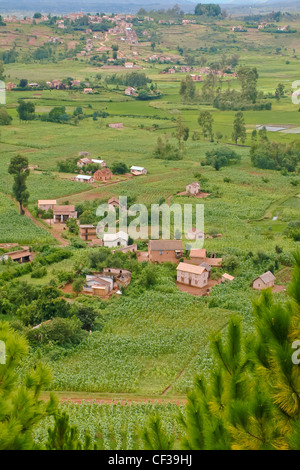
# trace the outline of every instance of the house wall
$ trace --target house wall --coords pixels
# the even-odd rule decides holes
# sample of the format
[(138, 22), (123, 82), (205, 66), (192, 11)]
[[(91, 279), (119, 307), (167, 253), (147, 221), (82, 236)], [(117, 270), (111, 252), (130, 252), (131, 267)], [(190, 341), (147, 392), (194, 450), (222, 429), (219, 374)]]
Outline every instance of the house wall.
[(150, 251), (150, 249), (148, 250), (149, 256), (149, 260), (153, 262), (157, 262), (160, 263), (165, 262), (169, 262), (167, 261), (174, 263), (178, 262), (178, 259), (174, 250), (166, 251)]
[(271, 281), (268, 283), (267, 284), (265, 283), (260, 279), (256, 279), (253, 283), (253, 288), (257, 290), (268, 289), (266, 288), (274, 287), (274, 281)]
[(115, 247), (119, 246), (126, 247), (127, 245), (127, 244), (126, 240), (119, 238), (118, 239), (112, 240), (104, 240), (103, 243), (105, 247)]
[(184, 284), (189, 285), (196, 287), (204, 287), (208, 284), (208, 280), (209, 274), (206, 270), (204, 273), (200, 274), (189, 273), (184, 271), (177, 271), (177, 281)]

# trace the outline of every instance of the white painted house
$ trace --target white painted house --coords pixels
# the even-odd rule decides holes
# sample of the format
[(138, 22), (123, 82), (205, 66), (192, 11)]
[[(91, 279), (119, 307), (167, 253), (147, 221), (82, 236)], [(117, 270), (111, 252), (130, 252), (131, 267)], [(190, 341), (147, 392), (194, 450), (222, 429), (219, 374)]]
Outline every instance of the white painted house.
[(120, 231), (114, 234), (105, 233), (103, 237), (103, 243), (105, 247), (116, 247), (121, 246), (126, 247), (128, 244), (128, 234), (122, 231)]
[(75, 179), (76, 179), (76, 181), (89, 183), (93, 183), (94, 182), (94, 178), (92, 176), (84, 175), (77, 175)]
[(133, 166), (130, 169), (131, 174), (132, 174), (136, 176), (142, 175), (146, 175), (147, 174), (147, 170), (143, 167)]

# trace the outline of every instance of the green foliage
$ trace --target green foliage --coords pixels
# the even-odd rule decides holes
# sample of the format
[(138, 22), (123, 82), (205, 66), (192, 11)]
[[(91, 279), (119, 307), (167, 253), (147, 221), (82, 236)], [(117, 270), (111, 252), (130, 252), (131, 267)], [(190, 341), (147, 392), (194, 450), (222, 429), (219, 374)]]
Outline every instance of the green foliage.
[(124, 174), (129, 172), (129, 168), (127, 167), (126, 163), (122, 162), (115, 162), (114, 164), (113, 162), (111, 169), (112, 173), (117, 175)]
[(30, 121), (34, 119), (35, 119), (35, 107), (34, 103), (29, 101), (25, 102), (25, 101), (20, 99), (18, 102), (19, 104), (17, 108), (17, 112), (19, 116), (20, 121)]
[(297, 166), (300, 161), (300, 150), (298, 146), (294, 143), (288, 144), (273, 142), (264, 141), (259, 143), (253, 143), (251, 147), (250, 156), (251, 154), (251, 160), (254, 166), (263, 169), (280, 170), (284, 169), (290, 172), (294, 172), (296, 170)]
[(216, 4), (202, 4), (200, 3), (196, 5), (195, 10), (195, 15), (199, 16), (216, 17), (220, 16), (222, 12), (220, 6)]
[(71, 426), (69, 422), (69, 415), (65, 412), (60, 413), (55, 415), (54, 427), (48, 429), (48, 439), (46, 443), (46, 450), (53, 450), (57, 451), (66, 450), (95, 450), (98, 448), (96, 446), (92, 446), (91, 439), (87, 433), (85, 436), (85, 441), (86, 442), (82, 443), (79, 438), (79, 429), (75, 426)]
[(18, 370), (26, 358), (28, 351), (28, 345), (24, 338), (11, 330), (7, 322), (0, 322), (0, 340), (5, 343), (6, 360), (5, 364), (0, 364), (0, 392), (1, 396), (0, 415), (0, 450), (31, 450), (37, 448), (34, 439), (33, 433), (34, 429), (39, 422), (46, 417), (56, 413), (57, 405), (57, 401), (53, 394), (50, 395), (50, 399), (47, 403), (40, 399), (41, 390), (49, 385), (51, 380), (51, 374), (48, 367), (42, 363), (37, 363), (34, 369), (29, 369), (24, 376), (21, 383), (18, 378)]
[(168, 139), (166, 137), (164, 141), (161, 137), (158, 137), (157, 141), (157, 145), (154, 151), (154, 157), (158, 159), (170, 160), (177, 161), (175, 160), (180, 160), (183, 158), (176, 147), (170, 143)]
[(196, 96), (196, 87), (194, 81), (193, 81), (191, 76), (188, 75), (186, 78), (182, 79), (179, 92), (183, 102), (192, 102), (195, 100)]
[(22, 216), (24, 212), (23, 206), (27, 205), (29, 197), (29, 193), (27, 189), (26, 182), (27, 177), (28, 177), (30, 172), (28, 168), (28, 158), (19, 155), (12, 158), (8, 170), (9, 174), (13, 175), (14, 179), (13, 191), (14, 195), (20, 206), (20, 212)]
[(206, 159), (205, 164), (208, 165), (212, 166), (217, 170), (218, 170), (222, 167), (237, 163), (241, 160), (241, 156), (239, 155), (233, 150), (226, 147), (225, 147), (210, 151), (206, 153)]
[(3, 107), (1, 107), (0, 110), (0, 126), (6, 126), (10, 124), (12, 120), (12, 117), (8, 114), (7, 110)]

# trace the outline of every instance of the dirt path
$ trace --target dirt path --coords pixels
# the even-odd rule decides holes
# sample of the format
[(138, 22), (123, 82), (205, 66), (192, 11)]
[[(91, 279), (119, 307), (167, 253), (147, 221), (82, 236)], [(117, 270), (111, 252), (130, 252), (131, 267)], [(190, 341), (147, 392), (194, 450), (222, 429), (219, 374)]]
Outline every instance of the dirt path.
[[(69, 392), (53, 391), (58, 398), (60, 403), (69, 403), (80, 404), (83, 402), (87, 403), (106, 404), (112, 405), (113, 404), (119, 404), (122, 406), (133, 404), (144, 404), (148, 403), (153, 404), (167, 404), (171, 403), (181, 406), (187, 403), (187, 398), (184, 396), (175, 396), (171, 397), (153, 396), (126, 395), (122, 394), (118, 395), (107, 394), (103, 395), (95, 393), (75, 392)], [(41, 398), (48, 400), (50, 392), (42, 392)]]
[[(41, 228), (46, 231), (54, 237), (60, 243), (64, 246), (68, 246), (69, 245), (69, 241), (64, 239), (54, 230), (48, 229), (40, 220), (35, 218), (30, 212), (27, 208), (24, 208), (24, 213), (27, 217), (31, 219), (34, 224), (38, 227)], [(11, 196), (7, 194), (7, 197), (11, 199), (15, 204), (19, 209), (19, 205), (17, 201)]]

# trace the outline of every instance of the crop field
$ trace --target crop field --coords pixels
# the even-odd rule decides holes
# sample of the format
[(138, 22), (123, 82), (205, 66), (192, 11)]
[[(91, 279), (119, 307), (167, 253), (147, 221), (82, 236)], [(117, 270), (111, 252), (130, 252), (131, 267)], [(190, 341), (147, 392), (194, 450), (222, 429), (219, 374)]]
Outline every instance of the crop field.
[[(49, 389), (67, 394), (80, 393), (81, 398), (94, 393), (102, 394), (114, 400), (113, 404), (71, 403), (61, 405), (70, 415), (71, 423), (78, 425), (82, 437), (87, 431), (102, 449), (132, 449), (141, 446), (140, 433), (152, 413), (161, 413), (167, 433), (180, 437), (181, 430), (178, 420), (178, 403), (118, 404), (119, 396), (173, 399), (184, 398), (191, 389), (196, 374), (208, 374), (212, 367), (210, 341), (213, 334), (224, 333), (231, 316), (241, 317), (246, 333), (253, 329), (252, 302), (260, 295), (250, 287), (254, 278), (272, 268), (277, 276), (276, 284), (283, 289), (274, 296), (284, 302), (292, 271), (292, 254), (299, 246), (300, 241), (287, 235), (290, 227), (299, 225), (300, 203), (299, 163), (295, 171), (261, 169), (253, 166), (250, 154), (254, 131), (259, 126), (284, 126), (288, 132), (267, 132), (267, 139), (275, 144), (293, 144), (299, 149), (300, 136), (295, 129), (300, 128), (299, 106), (292, 103), (292, 83), (299, 79), (300, 25), (298, 16), (290, 22), (299, 31), (294, 34), (270, 34), (251, 29), (238, 34), (231, 31), (235, 18), (194, 25), (154, 25), (151, 31), (155, 36), (155, 45), (146, 39), (135, 45), (123, 44), (115, 37), (100, 32), (92, 52), (81, 56), (89, 33), (79, 31), (63, 32), (55, 25), (10, 25), (0, 33), (0, 46), (7, 51), (14, 46), (19, 55), (14, 62), (4, 64), (6, 82), (18, 83), (23, 79), (33, 82), (76, 79), (94, 88), (95, 93), (86, 95), (79, 89), (20, 89), (7, 91), (5, 108), (12, 119), (11, 124), (1, 126), (0, 143), (0, 243), (18, 243), (46, 250), (65, 241), (73, 256), (48, 265), (40, 277), (35, 277), (28, 271), (7, 285), (27, 286), (29, 292), (56, 286), (61, 300), (71, 305), (93, 306), (97, 314), (94, 326), (81, 342), (62, 346), (53, 341), (31, 349), (28, 366), (41, 357), (53, 369), (53, 381)], [(72, 291), (74, 279), (82, 279), (92, 270), (88, 261), (93, 253), (101, 253), (101, 248), (89, 248), (66, 227), (59, 233), (64, 240), (55, 239), (55, 229), (37, 217), (37, 200), (57, 199), (58, 204), (73, 204), (80, 207), (97, 202), (106, 202), (112, 197), (125, 196), (150, 208), (152, 204), (203, 204), (205, 219), (205, 250), (224, 258), (225, 269), (213, 268), (212, 275), (218, 282), (207, 296), (199, 297), (180, 291), (176, 284), (176, 269), (166, 265), (155, 266), (159, 282), (145, 290), (133, 273), (132, 285), (124, 290), (122, 296), (101, 300)], [(210, 102), (199, 102), (204, 83), (195, 83), (196, 98), (193, 102), (180, 97), (181, 82), (189, 73), (160, 73), (171, 67), (192, 62), (197, 67), (219, 64), (234, 55), (238, 55), (238, 67), (256, 67), (259, 75), (257, 88), (273, 106), (271, 110), (243, 110), (246, 130), (245, 141), (236, 144), (232, 136), (236, 110), (219, 110)], [(118, 163), (145, 167), (148, 175), (136, 177), (126, 174), (116, 175), (108, 182), (80, 183), (72, 180), (76, 174), (59, 171), (58, 163), (79, 156), (79, 152), (89, 152), (92, 158), (104, 160), (109, 168)], [(33, 218), (19, 215), (18, 205), (13, 198), (13, 177), (7, 173), (11, 159), (19, 155), (26, 157), (32, 169), (26, 183), (29, 192), (28, 209)], [(144, 100), (124, 95), (125, 86), (113, 81), (114, 76), (130, 74), (133, 70), (146, 75), (161, 93), (161, 98)], [(154, 158), (159, 137), (179, 149), (176, 133), (178, 117), (189, 130), (188, 139), (182, 143), (182, 159)], [(101, 57), (96, 48), (107, 46), (109, 59), (115, 42), (126, 59), (135, 62), (137, 67), (128, 71), (123, 65), (101, 64), (92, 56)], [(205, 163), (207, 152), (216, 152), (225, 147), (241, 156), (236, 163), (217, 168)], [(34, 60), (31, 52), (47, 43), (51, 36), (61, 36), (64, 42), (53, 46), (53, 58)], [(214, 138), (203, 135), (198, 120), (201, 111), (209, 111), (213, 119)], [(19, 100), (35, 103), (35, 119), (21, 122), (18, 113)], [(63, 106), (70, 119), (63, 123), (43, 119), (54, 108)], [(183, 194), (187, 184), (198, 180), (206, 197), (193, 198)], [(241, 90), (239, 78), (225, 75), (220, 81), (220, 90)], [(45, 442), (51, 420), (46, 420), (34, 430), (36, 443)], [(19, 329), (21, 320), (12, 312), (6, 315), (0, 299), (0, 319), (7, 319)], [(152, 54), (174, 56), (174, 62), (152, 63), (147, 59)], [(234, 283), (221, 283), (220, 278), (225, 271), (235, 276)], [(285, 86), (284, 96), (277, 100), (274, 93), (279, 82)], [(109, 124), (123, 122), (123, 129), (110, 129)], [(71, 280), (57, 281), (61, 273), (70, 274)], [(3, 262), (0, 266), (0, 274), (12, 269)], [(82, 118), (75, 120), (73, 113), (82, 108)], [(81, 46), (75, 55), (66, 55), (75, 46)], [(27, 322), (24, 328), (27, 334), (34, 327)], [(21, 317), (26, 320), (27, 304)], [(122, 268), (121, 261), (117, 259), (116, 266)]]
[[(96, 443), (99, 450), (124, 450), (143, 449), (141, 437), (142, 432), (146, 427), (151, 416), (160, 415), (164, 424), (164, 429), (168, 436), (178, 440), (182, 432), (179, 422), (179, 411), (184, 412), (184, 406), (179, 407), (175, 404), (169, 403), (165, 404), (139, 403), (134, 403), (122, 405), (116, 400), (111, 404), (83, 403), (80, 404), (68, 403), (61, 405), (61, 410), (67, 412), (70, 417), (70, 422), (72, 426), (77, 425), (82, 440), (86, 432), (89, 434), (93, 443)], [(35, 430), (35, 442), (38, 444), (44, 443), (48, 436), (47, 431), (53, 424), (51, 419), (45, 419)]]

